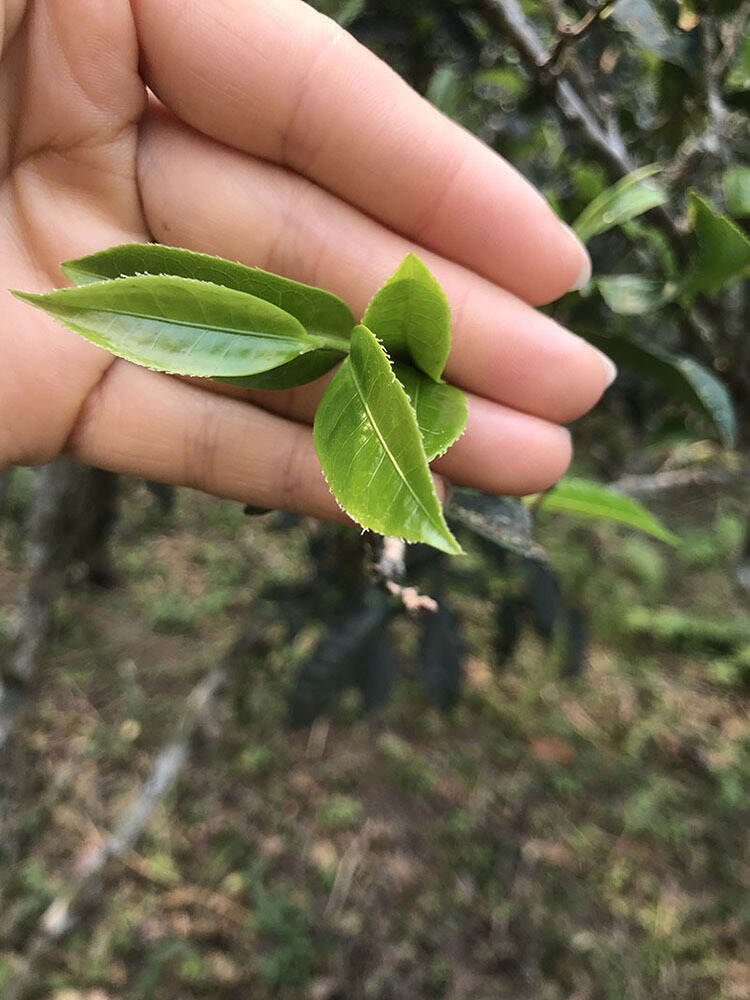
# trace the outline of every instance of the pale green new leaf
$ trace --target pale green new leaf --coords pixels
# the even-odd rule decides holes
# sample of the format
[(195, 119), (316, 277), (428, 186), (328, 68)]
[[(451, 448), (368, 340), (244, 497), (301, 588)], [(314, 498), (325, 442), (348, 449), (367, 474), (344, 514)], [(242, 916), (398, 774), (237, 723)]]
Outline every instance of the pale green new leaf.
[(745, 273), (750, 267), (750, 241), (733, 221), (717, 212), (706, 200), (695, 191), (691, 191), (689, 195), (690, 213), (693, 224), (693, 251), (688, 272), (680, 290), (682, 295), (691, 298), (698, 293), (714, 294), (729, 282)]
[(750, 167), (739, 165), (728, 170), (724, 180), (727, 204), (730, 215), (737, 217), (750, 217)]
[(466, 396), (458, 389), (445, 383), (436, 383), (419, 371), (407, 365), (396, 362), (393, 366), (393, 370), (407, 394), (414, 410), (422, 437), (428, 462), (443, 454), (459, 439), (465, 428), (467, 417)]
[(392, 358), (410, 363), (437, 381), (441, 376), (449, 353), (451, 341), (451, 325), (449, 304), (441, 287), (420, 259), (415, 254), (408, 254), (395, 272), (373, 297), (364, 315), (363, 324), (375, 334)]
[(80, 287), (61, 289), (47, 294), (13, 293), (18, 297), (42, 309), (71, 330), (120, 357), (155, 370), (193, 376), (244, 376), (274, 369), (309, 351), (332, 346), (323, 338), (309, 334), (297, 319), (274, 305), (252, 295), (210, 283), (181, 277), (149, 275), (102, 281)]
[(295, 317), (309, 333), (330, 337), (338, 337), (347, 342), (355, 322), (352, 312), (344, 302), (329, 292), (262, 270), (220, 258), (180, 248), (151, 243), (119, 245), (78, 259), (63, 262), (60, 269), (76, 286), (103, 280), (148, 274), (176, 276), (195, 279), (245, 292), (267, 301)]
[(314, 443), (327, 482), (339, 504), (363, 527), (390, 536), (397, 536), (413, 542), (425, 542), (449, 553), (460, 553), (460, 548), (447, 526), (434, 487), (416, 418), (406, 393), (394, 374), (385, 352), (369, 329), (360, 325), (353, 330), (350, 354), (332, 378), (319, 404), (314, 423)]
[(583, 211), (572, 226), (581, 240), (585, 243), (595, 236), (624, 223), (666, 202), (667, 196), (664, 191), (654, 185), (643, 183), (662, 169), (658, 164), (652, 164), (638, 169), (596, 197)]
[(148, 244), (124, 244), (61, 264), (61, 271), (78, 286), (107, 279), (148, 274), (177, 276), (197, 279), (252, 294), (277, 306), (298, 319), (309, 333), (342, 340), (340, 349), (316, 349), (275, 370), (239, 379), (239, 384), (259, 389), (283, 389), (308, 383), (323, 375), (344, 357), (348, 349), (348, 339), (355, 322), (350, 309), (342, 300), (328, 292), (255, 268), (202, 253), (152, 243)]
[(597, 518), (633, 527), (671, 545), (679, 545), (679, 539), (662, 525), (660, 521), (637, 501), (596, 482), (566, 476), (554, 489), (538, 498), (526, 498), (527, 503), (537, 504), (537, 509), (572, 514), (589, 518)]
[(726, 386), (715, 374), (688, 356), (671, 354), (654, 343), (648, 345), (624, 338), (604, 336), (587, 332), (585, 336), (588, 341), (606, 353), (618, 366), (631, 369), (657, 382), (669, 392), (702, 410), (712, 421), (717, 429), (724, 444), (730, 448), (735, 446), (737, 434), (737, 422), (733, 404)]
[(663, 281), (638, 274), (607, 275), (596, 279), (596, 284), (604, 300), (611, 310), (622, 315), (640, 315), (658, 310), (670, 300), (672, 293)]

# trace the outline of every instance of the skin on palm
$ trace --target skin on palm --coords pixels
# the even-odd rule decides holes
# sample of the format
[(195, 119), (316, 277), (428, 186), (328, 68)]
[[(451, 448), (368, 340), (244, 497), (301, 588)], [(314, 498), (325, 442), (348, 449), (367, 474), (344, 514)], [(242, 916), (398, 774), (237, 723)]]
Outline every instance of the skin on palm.
[[(499, 492), (531, 492), (550, 484), (563, 472), (570, 455), (569, 436), (551, 421), (572, 419), (595, 403), (608, 377), (597, 353), (523, 303), (549, 301), (573, 284), (586, 262), (581, 250), (532, 189), (501, 160), (432, 110), (368, 52), (299, 0), (195, 0), (188, 4), (174, 0), (31, 0), (20, 24), (18, 5), (5, 3), (5, 47), (0, 73), (0, 107), (8, 110), (0, 140), (2, 215), (0, 285), (40, 291), (60, 284), (58, 261), (122, 242), (155, 238), (263, 266), (336, 291), (358, 311), (408, 249), (417, 249), (447, 289), (455, 320), (450, 376), (470, 391), (468, 432), (439, 465), (443, 475)], [(308, 422), (320, 385), (284, 393), (256, 393), (160, 376), (117, 360), (7, 297), (0, 332), (0, 464), (44, 462), (62, 451), (103, 467), (197, 487), (232, 498), (330, 517), (342, 516), (322, 480)], [(522, 254), (509, 236), (508, 205), (516, 213), (510, 221), (529, 235)], [(345, 102), (330, 97), (356, 78), (359, 99)], [(137, 67), (157, 96), (146, 113), (146, 89)]]

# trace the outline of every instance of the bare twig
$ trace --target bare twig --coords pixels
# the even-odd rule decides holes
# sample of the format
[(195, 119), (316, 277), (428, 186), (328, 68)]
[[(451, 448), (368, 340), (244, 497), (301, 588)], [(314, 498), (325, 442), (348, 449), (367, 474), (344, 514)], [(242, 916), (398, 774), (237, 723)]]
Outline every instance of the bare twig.
[(324, 912), (326, 917), (335, 917), (339, 915), (345, 906), (355, 874), (363, 859), (368, 849), (372, 833), (372, 822), (368, 818), (361, 832), (355, 836), (339, 862), (333, 885)]
[(648, 475), (627, 475), (609, 485), (611, 489), (632, 497), (645, 497), (659, 495), (685, 489), (691, 490), (721, 486), (738, 485), (750, 481), (750, 470), (732, 470), (723, 468), (699, 466), (695, 467), (662, 471)]
[(416, 588), (404, 586), (402, 582), (406, 571), (406, 541), (392, 537), (384, 537), (380, 544), (379, 553), (370, 560), (371, 571), (377, 582), (392, 596), (401, 601), (405, 610), (412, 614), (426, 612), (435, 613), (438, 609), (438, 604), (433, 598), (420, 594)]
[(553, 93), (560, 111), (569, 122), (577, 127), (589, 146), (617, 177), (621, 177), (631, 172), (637, 165), (630, 155), (617, 124), (602, 106), (600, 121), (590, 109), (586, 100), (568, 78), (564, 67), (552, 73), (547, 66), (549, 56), (546, 48), (517, 0), (477, 0), (477, 9), (511, 41), (539, 86)]
[(612, 5), (612, 0), (604, 0), (582, 16), (578, 22), (571, 24), (564, 19), (557, 19), (557, 34), (544, 65), (548, 69), (552, 70), (559, 65), (568, 47), (581, 39), (601, 17), (605, 10)]
[(69, 883), (46, 910), (33, 937), (27, 946), (23, 961), (12, 980), (6, 985), (2, 1000), (21, 1000), (37, 985), (40, 966), (48, 954), (73, 928), (85, 910), (94, 903), (102, 891), (105, 869), (110, 861), (123, 858), (135, 845), (145, 829), (154, 811), (173, 787), (188, 760), (194, 739), (205, 727), (216, 697), (226, 688), (228, 673), (221, 669), (212, 672), (194, 688), (188, 698), (186, 711), (175, 736), (156, 757), (149, 775), (136, 799), (122, 816), (112, 834), (86, 852), (78, 864)]

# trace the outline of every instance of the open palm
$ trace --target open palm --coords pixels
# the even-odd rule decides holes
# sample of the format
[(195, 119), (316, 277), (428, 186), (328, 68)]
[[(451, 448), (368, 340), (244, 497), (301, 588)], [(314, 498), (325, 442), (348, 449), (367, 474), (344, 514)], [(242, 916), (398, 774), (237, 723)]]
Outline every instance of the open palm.
[[(446, 290), (455, 322), (448, 377), (468, 393), (468, 432), (434, 468), (452, 481), (504, 493), (533, 492), (561, 476), (571, 456), (568, 432), (558, 425), (584, 413), (600, 396), (613, 372), (599, 353), (534, 309), (586, 279), (588, 263), (582, 248), (540, 197), (507, 163), (428, 106), (379, 60), (300, 0), (0, 0), (0, 288), (48, 289), (62, 283), (58, 262), (121, 242), (153, 239), (225, 256), (331, 289), (360, 313), (371, 295), (410, 248), (421, 255)], [(309, 428), (323, 383), (283, 392), (265, 393), (157, 374), (124, 362), (76, 337), (2, 291), (0, 318), (0, 465), (46, 462), (62, 452), (97, 466), (202, 489), (222, 496), (327, 517), (341, 516), (321, 476)]]

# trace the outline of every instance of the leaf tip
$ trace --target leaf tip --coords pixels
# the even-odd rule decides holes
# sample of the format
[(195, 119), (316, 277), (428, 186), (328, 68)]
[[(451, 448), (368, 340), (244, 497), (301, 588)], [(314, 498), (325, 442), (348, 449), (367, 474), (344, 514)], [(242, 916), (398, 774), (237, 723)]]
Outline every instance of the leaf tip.
[(36, 293), (26, 292), (15, 289), (9, 289), (10, 294), (17, 299), (33, 305), (37, 304), (39, 300), (44, 298), (43, 293)]

